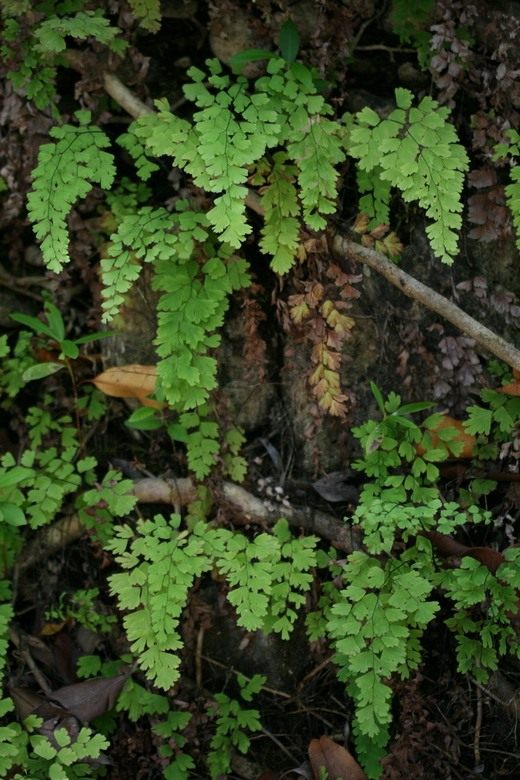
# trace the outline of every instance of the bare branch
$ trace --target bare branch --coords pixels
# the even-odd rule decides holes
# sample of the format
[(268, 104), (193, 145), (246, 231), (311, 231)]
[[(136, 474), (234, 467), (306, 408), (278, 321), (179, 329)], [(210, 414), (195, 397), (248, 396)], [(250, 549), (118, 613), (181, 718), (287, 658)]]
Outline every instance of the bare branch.
[[(272, 526), (282, 517), (286, 518), (290, 526), (315, 534), (331, 543), (334, 547), (348, 553), (361, 548), (361, 535), (360, 530), (333, 516), (306, 507), (280, 506), (271, 506), (236, 484), (225, 481), (221, 485), (222, 497), (232, 511), (240, 516), (243, 524)], [(38, 532), (24, 549), (17, 563), (17, 572), (20, 573), (40, 563), (42, 559), (51, 555), (79, 538), (86, 530), (77, 513), (63, 518)], [(176, 507), (185, 506), (196, 498), (195, 484), (188, 478), (172, 479), (146, 478), (134, 482), (133, 492), (139, 503), (161, 503)]]
[(483, 325), (447, 299), (402, 270), (379, 253), (371, 249), (362, 246), (340, 235), (336, 235), (333, 239), (332, 245), (336, 254), (343, 257), (348, 257), (365, 264), (383, 276), (406, 295), (411, 298), (418, 301), (431, 310), (435, 312), (471, 337), (482, 347), (486, 349), (512, 367), (520, 370), (520, 350)]

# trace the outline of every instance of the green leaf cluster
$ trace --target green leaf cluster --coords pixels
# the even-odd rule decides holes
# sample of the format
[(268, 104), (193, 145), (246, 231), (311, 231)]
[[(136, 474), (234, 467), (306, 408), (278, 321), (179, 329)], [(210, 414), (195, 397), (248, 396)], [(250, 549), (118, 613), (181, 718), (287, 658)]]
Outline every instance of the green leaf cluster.
[[(464, 424), (465, 431), (477, 437), (477, 443), (475, 455), (480, 461), (493, 460), (499, 457), (501, 448), (508, 445), (512, 437), (512, 432), (516, 430), (520, 419), (520, 398), (490, 389), (486, 389), (481, 392), (481, 403), (470, 405), (467, 409), (468, 417)], [(496, 485), (495, 481), (474, 479), (471, 483), (471, 490), (475, 493), (485, 494), (490, 492)]]
[[(97, 734), (87, 727), (82, 727), (74, 740), (65, 728), (53, 730), (53, 736), (56, 746), (45, 736), (37, 734), (30, 737), (30, 743), (35, 760), (31, 756), (28, 763), (31, 768), (31, 764), (35, 763), (36, 777), (45, 777), (51, 780), (73, 780), (95, 776), (96, 769), (88, 762), (99, 758), (103, 750), (108, 747), (109, 743), (101, 734)], [(39, 762), (36, 757), (43, 759)]]
[(518, 590), (520, 586), (520, 549), (511, 547), (503, 553), (505, 560), (497, 569), (495, 574), (472, 557), (465, 557), (458, 568), (446, 574), (439, 574), (440, 584), (454, 604), (455, 610), (453, 616), (446, 621), (447, 626), (454, 632), (457, 644), (457, 659), (459, 672), (470, 673), (481, 683), (486, 682), (491, 672), (497, 669), (500, 658), (509, 653), (520, 659), (520, 647), (516, 630), (510, 616), (518, 614)]
[(102, 9), (78, 11), (74, 16), (68, 17), (52, 16), (42, 21), (33, 31), (34, 43), (35, 50), (41, 54), (57, 54), (65, 51), (66, 47), (65, 37), (70, 37), (80, 40), (92, 38), (105, 45), (117, 54), (122, 54), (127, 45), (125, 40), (117, 37), (120, 33), (119, 28), (112, 26), (109, 21), (103, 14)]
[(40, 241), (45, 263), (51, 271), (59, 273), (68, 261), (68, 236), (66, 217), (78, 199), (86, 196), (95, 182), (106, 190), (111, 186), (115, 173), (112, 155), (103, 150), (111, 144), (105, 133), (98, 128), (90, 125), (90, 113), (86, 111), (77, 111), (76, 116), (80, 125), (63, 125), (52, 128), (50, 134), (57, 142), (42, 145), (39, 152), (38, 164), (33, 173), (33, 188), (28, 197), (28, 211), (37, 237)]
[(172, 439), (186, 444), (188, 465), (198, 479), (202, 479), (209, 474), (216, 461), (219, 451), (219, 429), (217, 423), (211, 419), (208, 406), (202, 406), (195, 412), (186, 412), (180, 415), (178, 421), (168, 426), (168, 432)]
[(221, 329), (231, 293), (250, 283), (246, 261), (233, 254), (225, 245), (217, 248), (210, 239), (197, 251), (196, 240), (203, 240), (204, 228), (200, 226), (204, 216), (187, 210), (179, 215), (179, 239), (173, 255), (159, 257), (155, 264), (155, 274), (152, 284), (161, 294), (158, 304), (158, 320), (156, 346), (159, 358), (158, 373), (161, 390), (170, 406), (182, 411), (201, 406), (207, 401), (209, 394), (216, 386), (216, 359), (207, 352), (218, 347), (221, 339)]
[[(105, 736), (93, 732), (90, 728), (82, 727), (73, 739), (66, 728), (58, 728), (52, 731), (52, 740), (47, 736), (34, 732), (42, 725), (42, 718), (30, 715), (24, 722), (24, 727), (14, 721), (0, 727), (0, 777), (7, 777), (11, 780), (22, 780), (27, 777), (33, 780), (81, 780), (97, 776), (96, 762), (102, 755), (102, 751), (109, 746)], [(0, 700), (0, 718), (14, 708), (11, 699)]]
[(1, 401), (2, 408), (8, 408), (10, 404), (11, 399), (15, 398), (25, 384), (23, 377), (26, 371), (37, 363), (31, 352), (31, 334), (26, 331), (20, 331), (15, 344), (11, 349), (9, 348), (7, 336), (0, 336), (0, 358), (2, 361), (2, 370), (0, 373), (0, 397), (4, 395), (8, 398)]
[[(299, 63), (272, 56), (267, 63), (267, 75), (259, 78), (252, 89), (244, 76), (231, 77), (223, 73), (218, 60), (207, 61), (209, 75), (194, 67), (189, 72), (192, 82), (184, 87), (186, 97), (198, 107), (191, 122), (172, 115), (165, 101), (157, 101), (157, 114), (141, 116), (130, 128), (129, 135), (134, 134), (138, 143), (123, 139), (138, 161), (143, 160), (143, 152), (155, 155), (170, 155), (176, 165), (190, 173), (196, 185), (215, 195), (214, 205), (207, 215), (210, 224), (222, 241), (238, 249), (251, 229), (246, 219), (245, 205), (250, 167), (259, 164), (269, 171), (262, 197), (265, 213), (262, 248), (273, 257), (273, 270), (282, 273), (289, 269), (296, 255), (300, 210), (305, 221), (313, 230), (325, 227), (324, 215), (333, 213), (338, 173), (335, 166), (344, 159), (341, 125), (327, 118), (333, 111), (318, 92), (311, 71)], [(287, 152), (274, 154), (272, 163), (265, 156), (268, 150), (283, 145)], [(147, 173), (146, 164), (142, 161), (139, 167)], [(293, 184), (296, 179), (299, 185), (298, 192)]]
[(139, 521), (135, 530), (126, 525), (117, 527), (114, 537), (107, 545), (124, 571), (110, 576), (110, 589), (117, 597), (121, 609), (127, 610), (124, 623), (128, 638), (139, 665), (157, 686), (168, 690), (178, 678), (180, 660), (177, 654), (182, 647), (179, 626), (180, 617), (196, 578), (214, 568), (225, 578), (229, 586), (228, 599), (236, 609), (238, 624), (249, 630), (263, 629), (279, 632), (284, 638), (288, 637), (312, 580), (310, 571), (315, 564), (315, 538), (294, 539), (290, 533), (286, 521), (279, 521), (272, 534), (262, 533), (250, 541), (244, 534), (210, 527), (204, 522), (195, 523), (192, 533), (180, 529), (180, 516), (172, 515), (169, 520), (159, 515), (151, 520)]
[[(432, 596), (434, 588), (453, 603), (452, 615), (445, 622), (456, 636), (458, 669), (462, 673), (470, 672), (482, 683), (507, 653), (519, 656), (517, 637), (511, 618), (517, 611), (520, 553), (514, 548), (507, 549), (496, 573), (473, 558), (469, 547), (458, 567), (443, 568), (437, 562), (431, 541), (442, 535), (456, 543), (457, 533), (464, 528), (464, 540), (475, 525), (492, 522), (492, 514), (480, 506), (477, 499), (495, 486), (474, 484), (467, 490), (461, 490), (457, 500), (444, 500), (439, 487), (439, 464), (461, 453), (460, 428), (443, 424), (443, 415), (431, 414), (419, 424), (409, 417), (428, 410), (430, 403), (403, 404), (395, 392), (384, 398), (375, 384), (371, 386), (382, 420), (371, 420), (353, 430), (364, 452), (354, 466), (369, 477), (350, 521), (362, 529), (365, 552), (353, 552), (342, 567), (335, 561), (320, 560), (321, 565), (329, 566), (333, 580), (323, 586), (319, 612), (309, 617), (308, 624), (311, 637), (329, 636), (336, 651), (336, 660), (356, 707), (354, 730), (357, 750), (369, 778), (379, 778), (391, 720), (391, 688), (388, 680), (392, 675), (407, 676), (421, 660), (420, 636), (439, 608)], [(497, 457), (499, 444), (509, 441), (520, 416), (519, 399), (489, 389), (481, 392), (481, 404), (470, 406), (464, 430), (478, 436), (474, 458)]]
[(356, 741), (357, 747), (362, 750), (364, 762), (370, 754), (372, 762), (376, 753), (381, 757), (381, 749), (388, 736), (388, 727), (392, 720), (391, 711), (392, 690), (386, 681), (394, 672), (406, 677), (420, 662), (419, 641), (422, 632), (432, 619), (439, 607), (438, 602), (428, 599), (434, 585), (412, 566), (391, 559), (384, 566), (378, 559), (361, 552), (352, 553), (343, 571), (343, 578), (347, 585), (341, 592), (339, 600), (332, 607), (327, 629), (336, 651), (335, 661), (339, 668), (339, 678), (348, 682), (348, 689), (356, 704), (355, 733), (363, 738)]
[(41, 451), (25, 450), (20, 459), (20, 465), (16, 464), (12, 455), (8, 452), (0, 459), (0, 470), (3, 484), (2, 521), (14, 526), (29, 525), (33, 529), (50, 522), (55, 516), (67, 495), (76, 491), (81, 482), (81, 478), (73, 462), (75, 450), (71, 448), (60, 452), (55, 446)]
[(204, 531), (204, 525), (199, 523), (194, 533), (205, 533), (208, 554), (212, 556), (216, 568), (225, 578), (229, 585), (228, 600), (237, 609), (237, 623), (250, 631), (261, 629), (267, 632), (274, 631), (287, 639), (297, 617), (297, 608), (305, 602), (305, 593), (309, 590), (312, 579), (310, 572), (316, 562), (316, 537), (312, 536), (294, 539), (284, 518), (275, 524), (272, 534), (262, 533), (250, 541), (242, 534), (236, 534), (225, 529), (219, 529), (209, 534)]
[[(213, 713), (216, 717), (216, 730), (211, 742), (208, 757), (208, 766), (212, 780), (228, 773), (231, 768), (231, 757), (233, 748), (244, 754), (248, 752), (250, 745), (250, 739), (247, 732), (252, 733), (259, 731), (262, 727), (259, 713), (257, 709), (245, 709), (239, 700), (230, 698), (226, 693), (215, 694), (215, 703), (212, 707)], [(249, 702), (254, 694), (259, 692), (267, 679), (261, 675), (255, 675), (249, 680), (240, 674), (236, 677), (240, 688), (240, 696), (244, 701)]]
[[(28, 99), (32, 101), (39, 110), (43, 110), (50, 106), (54, 118), (58, 118), (58, 112), (54, 104), (56, 98), (55, 81), (57, 70), (54, 64), (42, 62), (42, 57), (31, 44), (30, 40), (22, 44), (20, 58), (15, 70), (8, 71), (7, 76), (15, 88), (24, 90)], [(22, 28), (19, 22), (14, 18), (10, 18), (5, 21), (3, 35), (4, 42), (0, 48), (0, 53), (7, 62), (16, 56), (16, 49), (20, 44), (22, 33)]]
[(392, 0), (390, 15), (390, 21), (393, 31), (399, 36), (401, 43), (410, 43), (416, 48), (420, 66), (424, 69), (428, 68), (431, 58), (431, 33), (429, 29), (431, 24), (435, 5), (434, 0)]
[(160, 0), (129, 0), (129, 4), (132, 11), (139, 21), (141, 27), (151, 33), (156, 32), (160, 29), (161, 23), (161, 7)]
[[(159, 746), (158, 751), (162, 759), (168, 760), (168, 764), (163, 763), (162, 773), (165, 780), (187, 780), (190, 770), (196, 766), (190, 755), (182, 751), (187, 741), (183, 733), (192, 718), (190, 712), (171, 710), (169, 700), (167, 696), (150, 691), (131, 677), (128, 677), (116, 700), (114, 711), (126, 713), (131, 722), (136, 723), (142, 718), (151, 716), (153, 733), (163, 741)], [(122, 664), (129, 664), (133, 659), (129, 654), (116, 661), (103, 662), (99, 656), (82, 656), (78, 661), (77, 673), (80, 678), (97, 677), (111, 677), (120, 673)], [(103, 733), (112, 732), (117, 728), (117, 722), (109, 712), (96, 721), (103, 721)], [(170, 746), (175, 743), (175, 750)]]
[(514, 225), (517, 233), (517, 245), (520, 249), (520, 165), (516, 162), (520, 156), (520, 135), (516, 129), (509, 129), (506, 133), (509, 142), (498, 144), (495, 148), (495, 158), (509, 157), (511, 160), (510, 183), (505, 187), (506, 201), (511, 211)]
[(116, 621), (116, 617), (100, 611), (98, 601), (100, 592), (99, 588), (77, 589), (73, 594), (59, 593), (58, 604), (45, 611), (45, 620), (50, 621), (63, 621), (72, 620), (91, 631), (108, 634)]
[[(55, 84), (57, 66), (65, 64), (63, 53), (66, 49), (66, 37), (81, 40), (92, 38), (105, 45), (116, 54), (123, 54), (128, 42), (119, 37), (120, 31), (117, 27), (112, 26), (101, 10), (82, 10), (82, 3), (59, 3), (49, 12), (49, 3), (45, 11), (48, 17), (36, 24), (31, 18), (30, 34), (24, 36), (22, 25), (16, 18), (8, 18), (5, 23), (1, 51), (2, 57), (8, 60), (15, 59), (17, 63), (16, 69), (10, 70), (7, 75), (15, 88), (24, 90), (27, 96), (39, 110), (44, 110), (50, 106), (54, 118), (58, 118), (59, 114), (55, 106), (56, 95)], [(20, 3), (14, 14), (18, 16), (28, 10)], [(61, 14), (75, 14), (67, 16)]]
[(160, 391), (170, 406), (181, 411), (202, 406), (216, 385), (216, 359), (207, 352), (220, 344), (219, 329), (223, 323), (230, 293), (249, 283), (246, 263), (223, 246), (217, 248), (210, 235), (206, 215), (189, 209), (181, 201), (176, 212), (170, 213), (163, 209), (144, 207), (133, 213), (122, 216), (116, 232), (112, 234), (108, 253), (102, 262), (104, 320), (108, 321), (116, 315), (128, 291), (138, 278), (142, 261), (152, 263), (154, 272), (152, 287), (159, 292), (157, 336), (155, 342), (159, 358), (158, 371)]
[(157, 687), (167, 690), (178, 680), (180, 660), (177, 654), (183, 645), (178, 629), (181, 616), (194, 580), (210, 567), (209, 561), (204, 555), (204, 542), (202, 538), (180, 531), (180, 516), (172, 515), (169, 521), (157, 514), (152, 520), (139, 521), (135, 532), (129, 525), (118, 526), (113, 539), (108, 544), (123, 572), (112, 575), (109, 579), (111, 592), (117, 595), (120, 608), (127, 611), (124, 624), (131, 648), (140, 666)]
[[(369, 174), (375, 171), (382, 180), (399, 189), (405, 202), (416, 201), (425, 211), (431, 222), (426, 231), (433, 251), (443, 262), (451, 264), (457, 252), (457, 232), (461, 225), (463, 173), (468, 167), (468, 159), (464, 148), (458, 141), (454, 127), (447, 120), (449, 112), (430, 97), (424, 97), (416, 107), (412, 106), (412, 92), (398, 87), (395, 92), (397, 107), (383, 120), (371, 107), (366, 107), (356, 114), (350, 129), (349, 154), (359, 160), (358, 167)], [(368, 214), (372, 219), (377, 214), (375, 205)], [(367, 188), (370, 180), (363, 178), (363, 187)], [(364, 205), (368, 208), (366, 199)]]

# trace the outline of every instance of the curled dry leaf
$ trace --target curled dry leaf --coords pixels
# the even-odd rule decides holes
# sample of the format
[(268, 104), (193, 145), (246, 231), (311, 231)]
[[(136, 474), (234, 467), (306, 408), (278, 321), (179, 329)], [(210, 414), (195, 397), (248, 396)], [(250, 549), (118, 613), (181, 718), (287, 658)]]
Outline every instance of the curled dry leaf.
[(323, 736), (318, 739), (313, 739), (310, 743), (308, 751), (310, 761), (316, 780), (321, 777), (320, 773), (321, 767), (324, 767), (327, 773), (325, 776), (337, 780), (367, 780), (367, 776), (353, 757), (348, 750), (332, 741), (329, 737)]
[(131, 364), (129, 365), (110, 368), (95, 377), (92, 382), (100, 391), (109, 396), (120, 398), (133, 398), (139, 400), (142, 405), (154, 408), (164, 408), (164, 404), (148, 397), (155, 391), (157, 376), (156, 366), (148, 365)]

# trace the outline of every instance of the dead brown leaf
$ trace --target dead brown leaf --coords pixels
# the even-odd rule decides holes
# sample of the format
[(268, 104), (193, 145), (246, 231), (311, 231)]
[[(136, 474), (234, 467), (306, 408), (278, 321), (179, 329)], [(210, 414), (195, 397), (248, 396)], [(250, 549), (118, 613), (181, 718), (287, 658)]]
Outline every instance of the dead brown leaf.
[(316, 780), (320, 777), (320, 770), (323, 766), (327, 772), (326, 776), (332, 780), (367, 780), (367, 777), (357, 762), (347, 749), (335, 743), (328, 736), (323, 736), (318, 739), (314, 739), (310, 743), (308, 751), (310, 761)]
[(133, 398), (139, 400), (142, 405), (154, 408), (164, 408), (164, 404), (148, 397), (155, 391), (157, 376), (156, 366), (150, 365), (129, 364), (124, 366), (110, 368), (95, 377), (92, 382), (100, 391), (109, 396), (120, 398)]
[(52, 692), (51, 697), (53, 701), (58, 703), (82, 722), (89, 722), (113, 708), (116, 699), (129, 676), (128, 672), (108, 678), (94, 678), (81, 682), (66, 686)]

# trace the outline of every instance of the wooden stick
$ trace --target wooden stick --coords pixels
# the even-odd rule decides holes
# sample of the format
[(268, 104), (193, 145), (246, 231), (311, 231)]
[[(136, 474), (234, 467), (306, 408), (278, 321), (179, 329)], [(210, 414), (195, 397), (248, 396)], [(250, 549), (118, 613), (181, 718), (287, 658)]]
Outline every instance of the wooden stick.
[(474, 339), (477, 343), (514, 368), (520, 370), (520, 350), (466, 313), (453, 303), (447, 299), (402, 270), (383, 255), (371, 249), (362, 246), (338, 234), (334, 236), (332, 243), (334, 252), (341, 257), (348, 257), (365, 264), (383, 276), (406, 295), (411, 298), (418, 301), (428, 308), (447, 320)]

